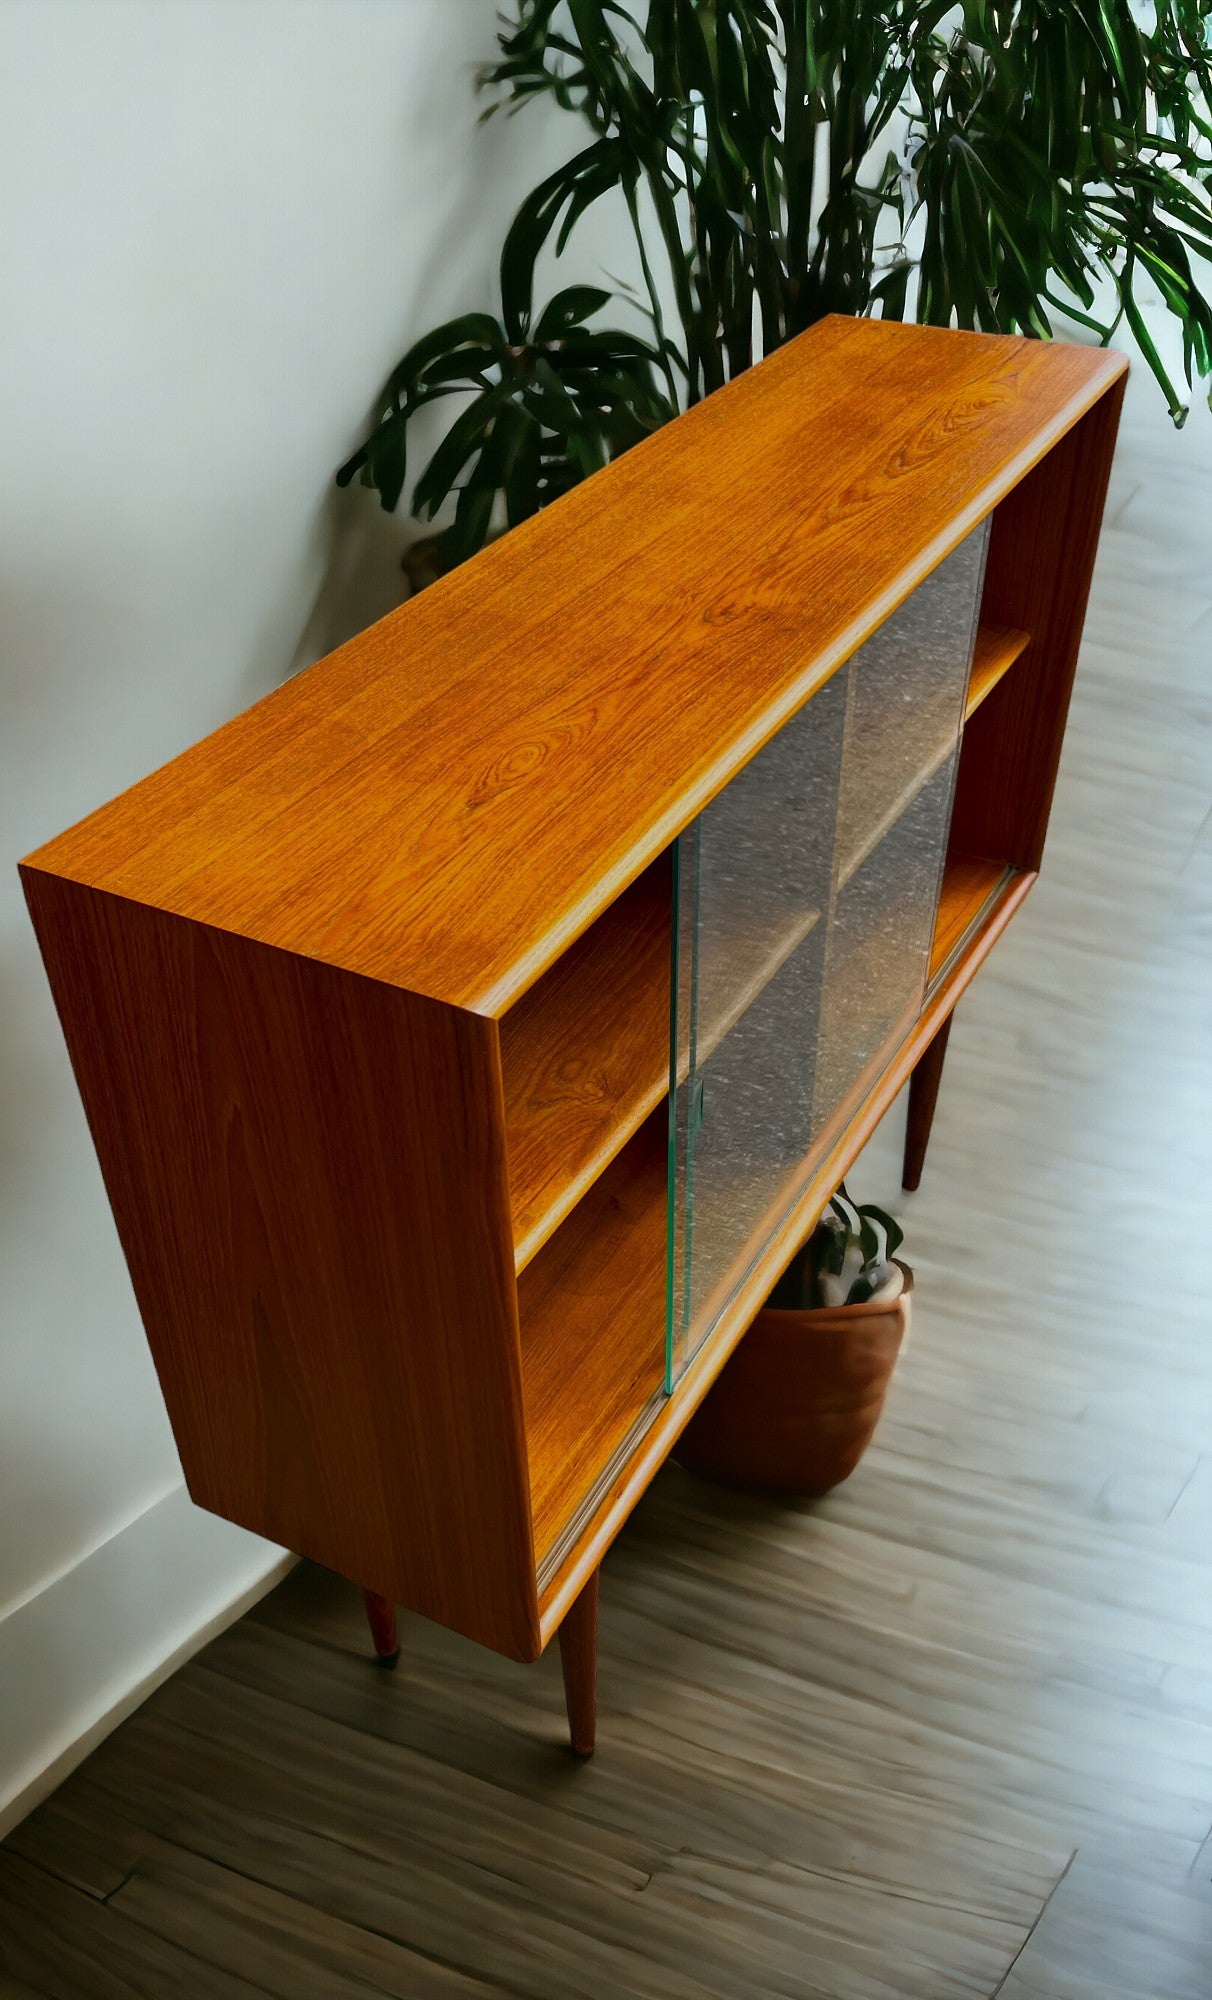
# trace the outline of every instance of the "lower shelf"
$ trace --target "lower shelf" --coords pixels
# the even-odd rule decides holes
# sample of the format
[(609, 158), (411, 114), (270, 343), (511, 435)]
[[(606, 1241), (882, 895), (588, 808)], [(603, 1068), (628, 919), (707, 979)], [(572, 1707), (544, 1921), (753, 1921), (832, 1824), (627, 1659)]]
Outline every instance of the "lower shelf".
[(524, 1269), (667, 1092), (669, 1043), (671, 856), (667, 853), (640, 877), (502, 1020), (500, 1032), (516, 1270)]
[(665, 1374), (667, 1169), (667, 1114), (664, 1104), (641, 1127), (519, 1279), (523, 1385), (535, 1550), (541, 1576), (567, 1527), (599, 1484), (647, 1408), (663, 1395)]
[[(522, 1272), (669, 1090), (672, 857), (668, 852), (628, 889), (501, 1021), (501, 1049), (516, 1270)], [(821, 916), (816, 908), (791, 908), (770, 919), (740, 914), (729, 936), (713, 936), (700, 1004), (698, 1054), (704, 1060), (805, 940)]]
[(948, 856), (941, 885), (927, 979), (927, 993), (933, 990), (958, 957), (969, 937), (1001, 901), (1019, 878), (1019, 872), (1003, 862), (965, 856)]

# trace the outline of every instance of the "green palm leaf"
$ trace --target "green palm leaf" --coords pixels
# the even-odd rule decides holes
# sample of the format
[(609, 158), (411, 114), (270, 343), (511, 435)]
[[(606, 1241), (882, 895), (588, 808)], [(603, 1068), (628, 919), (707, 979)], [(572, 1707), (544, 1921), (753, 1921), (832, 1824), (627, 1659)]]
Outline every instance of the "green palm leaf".
[[(1187, 386), (1212, 376), (1212, 311), (1205, 292), (1212, 239), (1212, 12), (1206, 0), (1156, 0), (1149, 21), (1124, 0), (692, 0), (515, 0), (481, 83), (512, 106), (545, 95), (588, 128), (587, 143), (522, 202), (500, 258), (500, 317), (470, 312), (416, 341), (383, 386), (371, 432), (337, 475), (343, 485), (357, 474), (394, 508), (407, 483), (407, 427), (428, 401), (464, 390), (469, 398), (417, 482), (413, 510), (432, 512), (458, 491), (450, 548), (470, 553), (500, 516), (517, 521), (830, 310), (1048, 336), (1058, 311), (1106, 341), (1126, 321), (1179, 424), (1188, 407), (1165, 367), (1142, 301), (1154, 292), (1181, 328)], [(612, 296), (597, 285), (571, 284), (533, 312), (536, 260), (547, 245), (561, 255), (589, 209), (621, 193), (636, 241), (653, 340), (596, 323)]]

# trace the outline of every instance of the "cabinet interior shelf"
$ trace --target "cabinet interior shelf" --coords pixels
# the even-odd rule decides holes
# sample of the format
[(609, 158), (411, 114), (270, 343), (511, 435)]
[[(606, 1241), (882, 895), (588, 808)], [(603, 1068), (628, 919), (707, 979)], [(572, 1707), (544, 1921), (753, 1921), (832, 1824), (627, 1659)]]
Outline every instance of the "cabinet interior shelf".
[(1021, 873), (1003, 862), (951, 854), (946, 861), (940, 891), (927, 979), (927, 993), (931, 991), (951, 968), (969, 936), (1014, 885)]
[(844, 890), (865, 863), (906, 813), (915, 800), (954, 752), (956, 745), (955, 735), (952, 731), (936, 745), (930, 756), (900, 787), (881, 812), (866, 829), (838, 867), (836, 885), (838, 893)]
[[(949, 729), (856, 841), (838, 867), (837, 888), (844, 888), (954, 751), (955, 733)], [(1031, 642), (1028, 632), (983, 621), (977, 629), (963, 715), (966, 723)]]
[(563, 1529), (595, 1487), (664, 1381), (667, 1183), (667, 1112), (661, 1103), (579, 1203), (519, 1280), (519, 1315), (532, 1518), (540, 1577)]
[(667, 853), (641, 876), (501, 1020), (501, 1053), (505, 1101), (505, 1125), (516, 1270), (521, 1272), (668, 1091), (672, 859)]
[(1019, 658), (1030, 643), (1030, 634), (1020, 629), (982, 621), (977, 631), (965, 705), (965, 721), (968, 721), (1008, 670)]
[[(666, 853), (633, 884), (501, 1021), (501, 1046), (516, 1270), (520, 1273), (669, 1091), (672, 859)], [(784, 922), (756, 924), (731, 942), (729, 965), (745, 965), (745, 974), (705, 1001), (697, 1039), (698, 1058), (705, 1060), (814, 928), (822, 913), (812, 909), (790, 913)]]

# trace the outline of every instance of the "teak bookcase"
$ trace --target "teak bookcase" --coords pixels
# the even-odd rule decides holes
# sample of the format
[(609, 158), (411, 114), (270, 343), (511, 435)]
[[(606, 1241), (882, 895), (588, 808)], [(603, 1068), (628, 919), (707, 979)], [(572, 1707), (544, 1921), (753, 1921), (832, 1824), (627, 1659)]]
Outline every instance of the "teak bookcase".
[(1118, 418), (1126, 364), (1099, 350), (839, 318), (823, 322), (429, 590), (27, 859), (25, 888), (190, 1488), (197, 1502), (353, 1578), (366, 1592), (379, 1653), (391, 1657), (398, 1602), (522, 1660), (560, 1628), (574, 1744), (592, 1747), (596, 1571), (602, 1555), (862, 1143), (912, 1074), (906, 1181), (917, 1184), (952, 1010), (1039, 869)]

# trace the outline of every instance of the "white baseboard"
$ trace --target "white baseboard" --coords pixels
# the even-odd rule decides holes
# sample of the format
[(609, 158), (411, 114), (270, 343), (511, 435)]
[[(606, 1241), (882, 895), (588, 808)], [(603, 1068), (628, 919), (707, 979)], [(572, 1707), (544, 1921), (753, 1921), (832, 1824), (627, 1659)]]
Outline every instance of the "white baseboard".
[(184, 1661), (270, 1589), (292, 1566), (296, 1558), (194, 1506), (182, 1484), (0, 1620), (0, 1838), (10, 1831), (121, 1721)]

